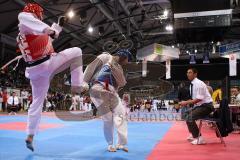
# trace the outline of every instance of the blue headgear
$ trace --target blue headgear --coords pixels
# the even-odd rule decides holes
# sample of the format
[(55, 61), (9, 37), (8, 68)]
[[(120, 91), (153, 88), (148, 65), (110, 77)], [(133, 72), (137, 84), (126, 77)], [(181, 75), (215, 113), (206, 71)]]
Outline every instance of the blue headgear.
[(116, 53), (116, 55), (123, 57), (127, 57), (129, 62), (130, 61), (132, 60), (132, 55), (130, 51), (126, 49), (119, 49)]

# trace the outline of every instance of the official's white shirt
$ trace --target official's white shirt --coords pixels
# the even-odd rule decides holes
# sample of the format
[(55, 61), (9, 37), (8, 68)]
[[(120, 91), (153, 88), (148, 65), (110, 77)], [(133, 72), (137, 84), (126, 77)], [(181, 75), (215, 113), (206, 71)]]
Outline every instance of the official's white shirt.
[[(192, 99), (198, 99), (202, 100), (194, 105), (195, 106), (199, 106), (205, 103), (208, 103), (213, 102), (212, 98), (207, 88), (207, 85), (202, 81), (197, 78), (196, 78), (191, 81), (192, 85), (193, 83), (192, 95)], [(191, 85), (190, 87), (190, 93), (191, 91)]]
[[(7, 101), (7, 102), (9, 105), (13, 105), (13, 96), (10, 96)], [(14, 99), (14, 105), (18, 105), (19, 104), (19, 100), (17, 96), (15, 96)]]

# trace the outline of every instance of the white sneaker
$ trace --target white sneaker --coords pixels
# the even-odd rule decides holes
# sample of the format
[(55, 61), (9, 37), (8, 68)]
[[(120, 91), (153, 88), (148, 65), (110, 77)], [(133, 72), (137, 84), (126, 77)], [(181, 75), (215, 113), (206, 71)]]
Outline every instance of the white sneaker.
[(110, 152), (116, 152), (116, 150), (112, 145), (108, 145), (107, 151), (108, 150)]
[(123, 145), (117, 144), (116, 147), (117, 150), (122, 150), (126, 152), (128, 152), (128, 148), (127, 147)]
[(192, 135), (189, 135), (187, 138), (188, 141), (193, 141), (194, 139)]
[(194, 145), (199, 145), (206, 144), (206, 142), (203, 138), (202, 136), (201, 136), (197, 138), (193, 138), (195, 139), (190, 143)]

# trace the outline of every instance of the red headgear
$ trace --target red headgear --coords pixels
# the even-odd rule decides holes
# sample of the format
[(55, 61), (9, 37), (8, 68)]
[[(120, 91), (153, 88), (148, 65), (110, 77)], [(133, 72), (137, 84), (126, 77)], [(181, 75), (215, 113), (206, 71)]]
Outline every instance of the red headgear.
[(35, 3), (27, 3), (23, 10), (23, 12), (25, 12), (34, 13), (41, 21), (43, 17), (43, 8), (39, 5)]

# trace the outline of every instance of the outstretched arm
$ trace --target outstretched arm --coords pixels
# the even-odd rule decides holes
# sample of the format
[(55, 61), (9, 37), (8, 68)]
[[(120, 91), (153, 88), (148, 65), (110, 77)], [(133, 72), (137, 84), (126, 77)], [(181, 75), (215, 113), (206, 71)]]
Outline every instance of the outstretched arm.
[(102, 53), (102, 54), (98, 56), (95, 60), (88, 65), (84, 72), (84, 82), (88, 83), (92, 80), (94, 75), (99, 71), (100, 71), (101, 67), (109, 61), (111, 57), (112, 56), (107, 53)]

